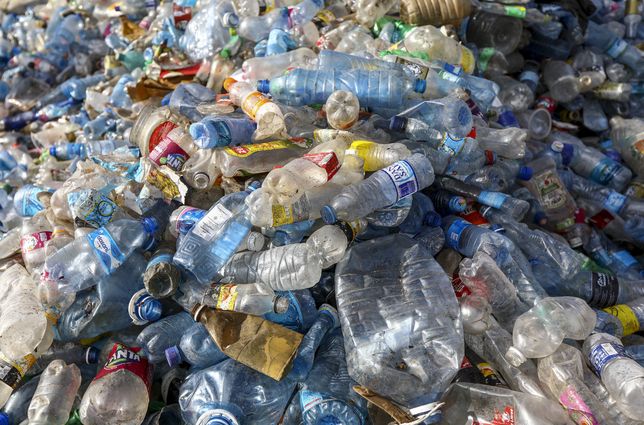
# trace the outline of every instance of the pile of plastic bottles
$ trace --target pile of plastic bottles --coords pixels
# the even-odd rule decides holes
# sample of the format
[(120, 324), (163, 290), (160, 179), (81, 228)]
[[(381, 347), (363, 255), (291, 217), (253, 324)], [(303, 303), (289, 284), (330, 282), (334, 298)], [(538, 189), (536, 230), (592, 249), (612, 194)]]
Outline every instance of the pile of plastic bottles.
[(644, 424), (644, 24), (639, 0), (494, 0), (12, 0), (0, 2), (0, 375), (0, 425), (274, 425), (363, 425), (412, 424), (485, 425)]

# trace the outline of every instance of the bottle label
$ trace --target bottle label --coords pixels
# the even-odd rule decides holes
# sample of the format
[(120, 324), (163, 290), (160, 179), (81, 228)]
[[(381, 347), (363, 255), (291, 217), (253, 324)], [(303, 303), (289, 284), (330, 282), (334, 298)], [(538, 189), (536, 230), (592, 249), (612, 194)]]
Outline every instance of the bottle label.
[(115, 270), (125, 261), (125, 256), (107, 229), (103, 228), (100, 228), (86, 236), (97, 257), (98, 257), (107, 274), (111, 274)]
[(516, 6), (510, 5), (504, 7), (506, 15), (512, 17), (523, 19), (526, 17), (526, 8), (523, 6)]
[(627, 198), (623, 195), (615, 191), (611, 191), (611, 192), (603, 204), (604, 208), (613, 213), (618, 214), (621, 210), (626, 202)]
[(413, 62), (401, 56), (397, 56), (395, 62), (400, 64), (406, 68), (414, 77), (419, 79), (426, 80), (429, 72), (429, 67)]
[(573, 217), (569, 217), (565, 219), (554, 224), (555, 229), (560, 232), (564, 232), (575, 224), (574, 218)]
[(355, 155), (363, 159), (364, 163), (364, 170), (368, 172), (376, 171), (382, 168), (382, 164), (371, 153), (373, 146), (374, 148), (375, 143), (371, 141), (361, 140), (357, 140), (352, 143), (346, 153)]
[(605, 228), (608, 224), (614, 220), (614, 216), (608, 211), (603, 208), (600, 212), (590, 218), (589, 222), (599, 229)]
[(528, 70), (521, 73), (520, 78), (519, 76), (520, 81), (524, 82), (525, 81), (531, 82), (536, 85), (539, 81), (539, 77), (537, 73), (533, 71)]
[(617, 301), (619, 290), (619, 282), (614, 276), (603, 273), (595, 272), (591, 272), (591, 295), (588, 303), (591, 307), (602, 308), (615, 305)]
[(457, 220), (451, 224), (447, 231), (446, 238), (446, 242), (447, 246), (455, 250), (458, 250), (459, 241), (462, 233), (464, 229), (471, 225), (470, 223), (464, 220)]
[(175, 171), (180, 171), (185, 163), (190, 157), (175, 141), (166, 135), (149, 154), (149, 159), (158, 166), (166, 165)]
[(447, 133), (446, 132), (442, 140), (439, 144), (438, 149), (449, 154), (451, 156), (455, 156), (459, 154), (463, 148), (466, 141), (466, 138), (454, 138)]
[(254, 91), (246, 96), (242, 102), (241, 107), (244, 112), (252, 119), (255, 120), (257, 113), (262, 106), (270, 102), (268, 98), (258, 91)]
[(292, 139), (290, 140), (275, 141), (253, 144), (227, 147), (223, 149), (229, 155), (243, 158), (248, 157), (257, 152), (285, 149), (293, 147), (302, 148), (308, 148), (312, 145), (312, 141), (305, 139), (300, 140)]
[(177, 234), (184, 235), (188, 233), (194, 226), (198, 222), (206, 215), (207, 211), (198, 208), (188, 207), (182, 211), (177, 218), (175, 227)]
[(16, 362), (12, 362), (0, 354), (0, 381), (7, 385), (13, 389), (16, 389), (27, 371), (36, 363), (36, 357), (30, 354), (22, 358)]
[(40, 211), (44, 210), (44, 207), (38, 198), (38, 194), (46, 190), (42, 188), (37, 186), (32, 186), (22, 192), (22, 197), (19, 202), (20, 208), (20, 215), (24, 217), (29, 217), (33, 216)]
[(141, 379), (145, 385), (149, 393), (151, 387), (152, 377), (152, 369), (149, 365), (148, 360), (140, 355), (140, 348), (130, 348), (120, 343), (115, 343), (112, 348), (108, 357), (107, 361), (101, 370), (97, 374), (92, 382), (99, 380), (103, 377), (121, 370), (125, 370), (135, 375)]
[(505, 201), (509, 196), (499, 192), (482, 191), (477, 199), (481, 203), (495, 208), (500, 209)]
[(316, 14), (315, 18), (316, 18), (320, 21), (326, 26), (330, 24), (336, 20), (337, 19), (333, 12), (327, 9), (322, 9)]
[(595, 182), (604, 185), (608, 184), (613, 178), (620, 170), (621, 166), (610, 158), (605, 157), (594, 167), (591, 173), (590, 179)]
[(414, 170), (408, 162), (404, 160), (395, 163), (381, 170), (390, 177), (396, 189), (397, 195), (397, 201), (418, 191), (418, 184)]
[(473, 419), (472, 425), (515, 425), (516, 421), (514, 408), (510, 406), (506, 406), (502, 413), (499, 409), (495, 409), (494, 417), (490, 420), (483, 419), (478, 417), (474, 420)]
[(309, 218), (297, 213), (297, 210), (292, 206), (294, 205), (285, 206), (278, 204), (272, 204), (272, 216), (273, 220), (272, 225), (273, 227), (277, 227), (286, 225), (306, 220)]
[(617, 38), (611, 46), (606, 50), (606, 54), (612, 58), (616, 58), (622, 54), (626, 49), (628, 47), (628, 43), (622, 39), (618, 38)]
[(336, 174), (340, 167), (340, 163), (335, 152), (321, 152), (319, 153), (309, 153), (302, 156), (303, 158), (308, 160), (316, 165), (321, 168), (324, 169), (327, 175), (327, 180), (329, 180)]
[(23, 235), (20, 240), (20, 245), (21, 251), (23, 255), (35, 250), (44, 248), (46, 242), (50, 240), (52, 236), (52, 232), (48, 231), (42, 231), (26, 235)]
[(637, 317), (631, 308), (628, 305), (621, 304), (613, 306), (602, 309), (607, 313), (611, 314), (619, 319), (623, 327), (623, 334), (624, 336), (632, 334), (640, 330), (640, 325), (639, 321)]
[(542, 206), (547, 209), (553, 209), (558, 208), (564, 205), (566, 201), (566, 193), (555, 171), (549, 171), (533, 178), (539, 194)]
[(572, 385), (568, 385), (560, 396), (559, 400), (562, 406), (566, 409), (569, 416), (573, 421), (575, 423), (579, 425), (599, 425), (599, 423), (594, 416), (592, 411)]
[(477, 367), (485, 378), (488, 378), (492, 376), (496, 377), (496, 373), (489, 363), (485, 362), (477, 363)]
[(152, 133), (149, 140), (148, 147), (148, 153), (155, 149), (155, 147), (159, 144), (161, 140), (163, 140), (168, 133), (178, 126), (173, 121), (165, 121), (157, 126)]
[(487, 69), (489, 61), (492, 57), (494, 54), (496, 50), (495, 49), (490, 47), (487, 47), (480, 50), (478, 60), (478, 66), (480, 71), (483, 72)]
[(226, 284), (224, 285), (217, 285), (213, 288), (214, 290), (213, 297), (215, 300), (215, 308), (222, 310), (234, 311), (235, 303), (238, 297), (238, 292), (237, 285), (233, 284)]
[(223, 224), (227, 222), (233, 215), (233, 213), (220, 203), (217, 203), (193, 228), (191, 233), (207, 241), (211, 241), (218, 233)]
[(471, 50), (464, 46), (460, 46), (461, 48), (461, 55), (460, 64), (466, 73), (471, 74), (474, 70), (476, 62), (475, 58)]
[(146, 270), (157, 264), (166, 263), (172, 264), (173, 260), (173, 255), (169, 253), (162, 253), (164, 254), (155, 255), (148, 263), (146, 267)]
[(611, 254), (612, 258), (616, 260), (621, 263), (623, 267), (628, 268), (638, 264), (638, 260), (631, 255), (628, 251), (624, 250), (620, 250)]
[(604, 343), (596, 345), (592, 348), (589, 357), (590, 362), (597, 374), (600, 378), (603, 370), (608, 363), (614, 359), (621, 357), (625, 358), (629, 358), (622, 345), (610, 343)]
[(110, 198), (97, 191), (84, 191), (80, 193), (72, 193), (68, 194), (68, 203), (73, 216), (75, 224), (79, 227), (90, 227), (99, 228), (108, 224), (112, 219), (114, 214), (118, 207)]
[(325, 395), (320, 393), (307, 390), (300, 390), (300, 403), (301, 409), (303, 414), (317, 405), (328, 400), (333, 400)]

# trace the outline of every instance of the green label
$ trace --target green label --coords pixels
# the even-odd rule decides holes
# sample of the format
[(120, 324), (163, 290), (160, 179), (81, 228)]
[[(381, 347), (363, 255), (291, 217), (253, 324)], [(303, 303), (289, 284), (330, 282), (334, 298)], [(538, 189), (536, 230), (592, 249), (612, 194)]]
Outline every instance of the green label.
[(479, 54), (478, 61), (478, 66), (480, 71), (483, 72), (487, 69), (490, 58), (494, 55), (495, 51), (495, 49), (490, 47), (486, 47), (486, 48), (481, 49)]
[(516, 17), (514, 18), (524, 19), (526, 15), (526, 8), (523, 6), (505, 6), (505, 12), (507, 16)]

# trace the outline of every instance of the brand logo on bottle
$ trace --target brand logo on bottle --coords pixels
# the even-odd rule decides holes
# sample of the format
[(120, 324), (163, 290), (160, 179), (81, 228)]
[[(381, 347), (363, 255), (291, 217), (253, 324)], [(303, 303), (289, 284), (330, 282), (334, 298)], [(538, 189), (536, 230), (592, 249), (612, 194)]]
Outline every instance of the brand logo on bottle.
[(141, 360), (140, 355), (124, 346), (120, 344), (116, 344), (117, 348), (113, 353), (108, 359), (104, 367), (104, 368), (109, 370), (117, 368), (120, 365), (130, 362), (140, 362)]
[(500, 410), (495, 409), (495, 414), (491, 421), (483, 419), (478, 419), (473, 421), (472, 425), (515, 425), (515, 415), (514, 408), (510, 406), (506, 406), (503, 412), (498, 411)]
[(152, 370), (149, 366), (148, 360), (140, 355), (140, 348), (130, 348), (121, 343), (115, 343), (111, 350), (107, 361), (101, 370), (97, 374), (93, 381), (96, 381), (105, 376), (120, 370), (125, 370), (139, 377), (144, 383), (149, 392), (152, 375)]

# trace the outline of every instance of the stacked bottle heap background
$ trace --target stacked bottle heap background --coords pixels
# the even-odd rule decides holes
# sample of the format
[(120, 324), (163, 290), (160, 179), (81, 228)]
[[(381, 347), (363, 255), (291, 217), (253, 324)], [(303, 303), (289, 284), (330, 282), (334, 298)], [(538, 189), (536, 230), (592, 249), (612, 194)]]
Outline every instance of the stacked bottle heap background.
[(504, 425), (644, 425), (644, 4), (639, 0), (120, 0), (16, 0), (0, 5), (0, 425), (387, 425), (391, 424)]

